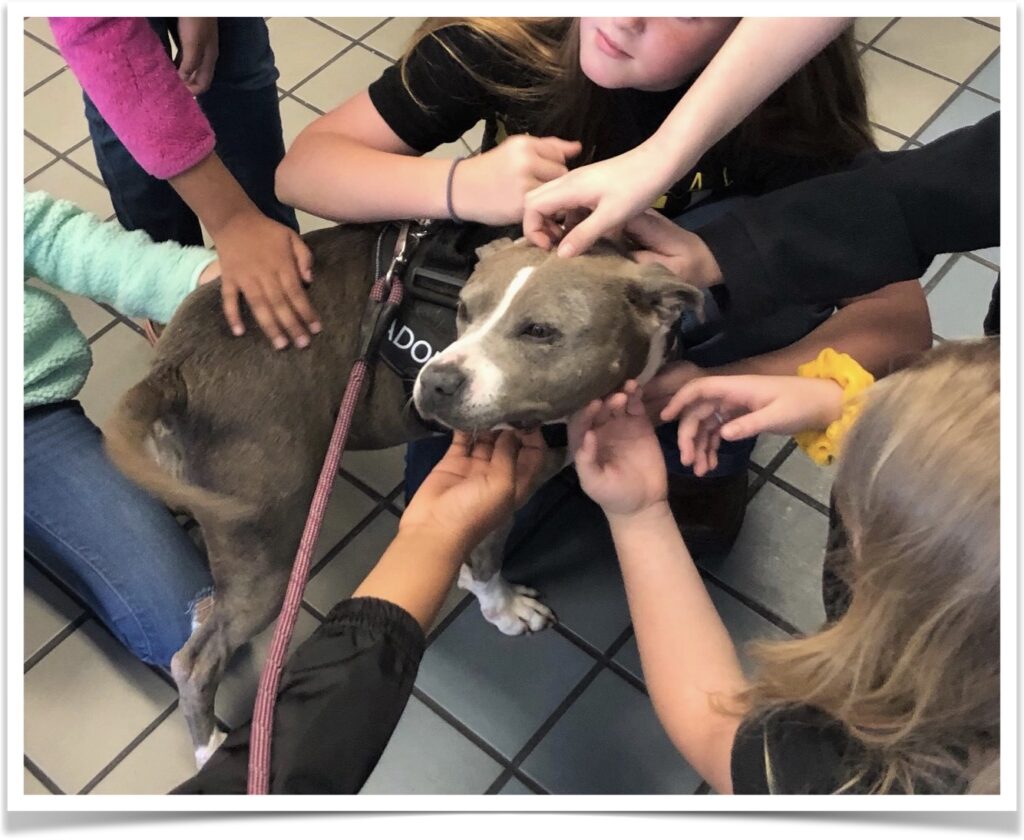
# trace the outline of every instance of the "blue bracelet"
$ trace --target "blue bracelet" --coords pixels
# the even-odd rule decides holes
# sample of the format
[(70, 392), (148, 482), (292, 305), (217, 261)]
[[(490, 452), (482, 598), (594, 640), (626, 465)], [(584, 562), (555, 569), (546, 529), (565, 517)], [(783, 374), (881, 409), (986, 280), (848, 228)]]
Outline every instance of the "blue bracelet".
[(466, 158), (463, 155), (454, 159), (451, 164), (447, 178), (446, 189), (446, 197), (447, 209), (450, 219), (454, 222), (461, 224), (464, 221), (455, 213), (452, 202), (452, 187), (454, 174), (458, 164)]

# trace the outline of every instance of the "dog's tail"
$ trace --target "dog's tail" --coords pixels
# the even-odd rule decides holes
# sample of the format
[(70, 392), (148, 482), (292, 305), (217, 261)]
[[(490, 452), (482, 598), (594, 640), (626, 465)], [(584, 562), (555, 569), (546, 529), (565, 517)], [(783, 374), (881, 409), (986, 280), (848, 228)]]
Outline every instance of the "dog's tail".
[[(183, 413), (188, 393), (178, 371), (169, 366), (158, 366), (144, 379), (125, 393), (109, 420), (103, 426), (104, 445), (109, 458), (127, 478), (161, 500), (173, 510), (186, 511), (202, 523), (212, 518), (222, 521), (245, 517), (252, 513), (251, 505), (239, 499), (189, 483), (175, 474), (182, 471), (161, 463), (158, 455), (165, 447), (159, 446), (155, 433), (158, 423), (171, 415)], [(173, 460), (180, 462), (180, 456), (172, 456)]]

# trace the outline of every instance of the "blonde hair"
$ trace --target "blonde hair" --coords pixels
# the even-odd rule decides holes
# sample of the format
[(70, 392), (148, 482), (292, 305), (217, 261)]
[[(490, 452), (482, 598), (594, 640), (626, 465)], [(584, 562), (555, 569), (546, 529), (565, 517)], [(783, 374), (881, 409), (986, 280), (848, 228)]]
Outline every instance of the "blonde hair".
[[(581, 70), (579, 58), (579, 21), (573, 18), (428, 18), (414, 33), (399, 64), (402, 82), (419, 103), (409, 83), (408, 57), (422, 41), (430, 37), (489, 92), (514, 101), (538, 106), (537, 133), (582, 141), (583, 151), (571, 165), (579, 165), (592, 161), (607, 132), (608, 92), (591, 82)], [(756, 155), (760, 149), (772, 149), (787, 155), (816, 157), (831, 167), (846, 163), (862, 150), (876, 148), (868, 120), (865, 87), (852, 31), (848, 29), (799, 70), (721, 142), (738, 168), (757, 166)], [(453, 26), (462, 26), (495, 51), (495, 56), (506, 64), (523, 68), (523, 84), (510, 83), (482, 73), (437, 34)]]
[(739, 702), (755, 713), (768, 713), (794, 705), (816, 706), (838, 721), (861, 748), (850, 778), (838, 792), (857, 787), (875, 793), (952, 792), (991, 792), (998, 789), (1000, 650), (999, 599), (999, 342), (990, 340), (946, 344), (869, 389), (862, 414), (846, 441), (833, 492), (849, 538), (849, 545), (834, 559), (852, 597), (842, 618), (809, 638), (755, 645), (752, 652), (761, 666), (755, 681)]

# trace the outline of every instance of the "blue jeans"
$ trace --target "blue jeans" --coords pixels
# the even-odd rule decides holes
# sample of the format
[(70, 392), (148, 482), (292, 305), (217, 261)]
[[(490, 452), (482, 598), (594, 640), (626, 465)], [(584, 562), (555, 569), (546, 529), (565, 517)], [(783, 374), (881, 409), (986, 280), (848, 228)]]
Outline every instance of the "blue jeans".
[[(261, 18), (218, 18), (218, 57), (211, 87), (196, 99), (216, 134), (216, 151), (224, 164), (263, 214), (298, 231), (298, 225), (294, 210), (279, 202), (274, 191), (274, 173), (285, 152), (276, 84), (278, 74), (266, 24)], [(170, 240), (186, 245), (203, 245), (202, 234), (198, 218), (167, 182), (150, 176), (132, 157), (88, 98), (84, 96), (86, 116), (99, 169), (109, 190), (118, 221), (128, 230), (144, 229), (156, 242)], [(149, 21), (170, 55), (172, 34), (176, 37), (176, 18), (154, 18)]]
[(26, 552), (79, 596), (121, 642), (143, 661), (165, 667), (190, 636), (193, 605), (212, 591), (212, 579), (202, 555), (181, 526), (165, 507), (126, 479), (106, 458), (99, 429), (87, 418), (76, 400), (33, 409), (25, 413), (24, 446), (24, 523)]

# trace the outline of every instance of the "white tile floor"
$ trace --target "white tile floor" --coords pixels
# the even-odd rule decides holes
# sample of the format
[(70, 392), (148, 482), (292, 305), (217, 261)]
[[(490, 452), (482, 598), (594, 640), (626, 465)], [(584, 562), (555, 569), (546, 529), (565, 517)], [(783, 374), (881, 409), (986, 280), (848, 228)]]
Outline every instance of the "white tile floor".
[[(704, 791), (699, 779), (669, 746), (655, 723), (644, 689), (619, 577), (592, 511), (570, 487), (557, 515), (513, 554), (510, 574), (539, 582), (563, 622), (558, 629), (522, 639), (503, 638), (463, 603), (429, 649), (409, 709), (365, 792), (627, 793)], [(163, 793), (192, 773), (190, 750), (172, 687), (164, 676), (132, 659), (73, 598), (28, 562), (25, 594), (25, 789), (27, 793)], [(822, 616), (818, 588), (830, 474), (816, 469), (782, 437), (761, 440), (754, 457), (753, 500), (739, 542), (729, 558), (708, 568), (711, 593), (738, 640), (813, 628)], [(856, 22), (869, 88), (871, 116), (881, 148), (890, 150), (917, 145), (999, 109), (997, 22), (987, 19), (871, 18)], [(311, 120), (369, 82), (401, 51), (417, 19), (353, 18), (273, 18), (268, 22), (281, 76), (282, 112), (287, 143)], [(57, 53), (44, 20), (25, 21), (25, 185), (74, 200), (105, 218), (113, 212), (88, 142), (79, 86)], [(321, 614), (352, 587), (395, 530), (403, 450), (347, 456), (317, 554), (327, 562), (311, 582), (298, 639), (313, 631)], [(81, 398), (92, 419), (101, 421), (121, 392), (141, 377), (150, 356), (148, 347), (132, 325), (86, 299), (65, 296), (79, 325), (92, 340), (96, 363)], [(998, 272), (999, 249), (939, 257), (924, 278), (937, 340), (978, 334), (988, 295)], [(246, 716), (267, 633), (233, 666), (216, 706), (221, 718), (233, 724)], [(458, 144), (435, 152), (448, 157), (479, 144), (479, 128)], [(559, 562), (532, 546), (568, 539)], [(304, 231), (328, 224), (300, 212)]]

